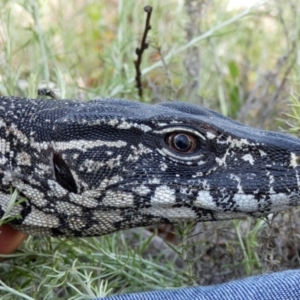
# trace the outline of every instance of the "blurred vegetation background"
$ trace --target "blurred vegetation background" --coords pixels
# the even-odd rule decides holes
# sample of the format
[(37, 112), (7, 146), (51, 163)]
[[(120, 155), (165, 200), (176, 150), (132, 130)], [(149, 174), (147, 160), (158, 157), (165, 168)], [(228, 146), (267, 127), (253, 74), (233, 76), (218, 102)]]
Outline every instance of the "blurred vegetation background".
[[(300, 0), (245, 1), (223, 0), (147, 0), (118, 0), (109, 1), (75, 0), (67, 2), (60, 0), (0, 0), (0, 94), (31, 97), (36, 98), (38, 88), (46, 87), (52, 89), (62, 98), (73, 98), (85, 100), (103, 97), (117, 97), (153, 103), (177, 100), (191, 102), (209, 107), (249, 125), (266, 129), (287, 131), (291, 128), (298, 135), (300, 105), (298, 101), (300, 71), (299, 58)], [(0, 264), (0, 299), (91, 299), (109, 294), (179, 287), (196, 284), (215, 284), (249, 275), (294, 268), (299, 268), (299, 212), (295, 209), (290, 212), (268, 216), (262, 219), (251, 219), (135, 229), (97, 238), (75, 239), (29, 238), (19, 251)], [(153, 9), (151, 21), (152, 29), (148, 36), (149, 47), (144, 53), (142, 65), (144, 98), (139, 98), (135, 84), (135, 49), (139, 46), (143, 32), (146, 15), (143, 10), (144, 5), (151, 5)]]

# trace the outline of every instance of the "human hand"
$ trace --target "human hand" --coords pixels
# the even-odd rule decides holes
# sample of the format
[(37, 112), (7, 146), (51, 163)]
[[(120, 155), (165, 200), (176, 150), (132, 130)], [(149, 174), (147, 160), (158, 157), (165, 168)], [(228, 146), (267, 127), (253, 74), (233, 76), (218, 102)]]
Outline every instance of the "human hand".
[[(0, 227), (0, 254), (9, 254), (14, 252), (21, 244), (27, 237), (28, 236), (24, 234), (11, 227), (10, 225), (6, 224), (5, 224)], [(0, 262), (3, 258), (0, 257)]]

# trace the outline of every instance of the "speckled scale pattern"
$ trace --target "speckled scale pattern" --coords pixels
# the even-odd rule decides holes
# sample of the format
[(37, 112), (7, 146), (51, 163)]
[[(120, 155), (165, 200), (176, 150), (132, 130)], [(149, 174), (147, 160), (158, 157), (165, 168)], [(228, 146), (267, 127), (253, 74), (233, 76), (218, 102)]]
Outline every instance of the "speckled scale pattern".
[[(199, 221), (230, 219), (248, 216), (258, 216), (287, 209), (300, 203), (300, 178), (299, 174), (300, 140), (284, 134), (264, 131), (246, 126), (203, 107), (190, 104), (175, 102), (151, 105), (120, 99), (101, 99), (84, 102), (73, 100), (48, 100), (13, 97), (0, 97), (0, 217), (7, 210), (11, 187), (18, 189), (21, 198), (25, 196), (27, 200), (18, 205), (10, 212), (11, 216), (21, 215), (10, 223), (16, 228), (32, 235), (73, 236), (87, 236), (102, 235), (122, 229), (158, 223), (174, 223), (182, 221)], [(174, 132), (192, 135), (198, 140), (195, 153), (186, 154), (173, 151), (166, 142), (166, 136)], [(58, 160), (60, 169), (66, 169), (72, 179), (69, 184), (63, 184), (57, 177), (56, 166)]]

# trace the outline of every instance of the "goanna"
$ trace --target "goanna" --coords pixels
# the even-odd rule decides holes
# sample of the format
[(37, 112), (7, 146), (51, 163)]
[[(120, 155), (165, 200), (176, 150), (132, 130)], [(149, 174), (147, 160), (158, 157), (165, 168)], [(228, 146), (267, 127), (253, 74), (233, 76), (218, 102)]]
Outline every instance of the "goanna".
[(152, 105), (117, 99), (104, 99), (82, 102), (71, 100), (46, 100), (15, 97), (0, 97), (0, 217), (7, 211), (11, 188), (19, 190), (19, 197), (28, 199), (13, 207), (10, 216), (20, 216), (10, 222), (15, 228), (32, 235), (73, 236), (86, 236), (101, 235), (122, 229), (158, 223), (173, 223), (181, 221), (200, 221), (230, 219), (248, 216), (258, 216), (287, 209), (300, 203), (300, 140), (284, 134), (254, 129), (227, 118), (211, 110), (195, 105), (175, 102)]

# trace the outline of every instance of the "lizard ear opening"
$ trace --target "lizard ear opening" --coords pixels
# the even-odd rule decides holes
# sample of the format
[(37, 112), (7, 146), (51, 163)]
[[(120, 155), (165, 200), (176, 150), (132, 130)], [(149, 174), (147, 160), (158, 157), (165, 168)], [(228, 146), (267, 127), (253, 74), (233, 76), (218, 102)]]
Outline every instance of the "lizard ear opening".
[(56, 180), (61, 186), (70, 192), (75, 193), (79, 192), (78, 191), (76, 183), (69, 168), (67, 164), (59, 154), (54, 154), (53, 158), (53, 162)]

